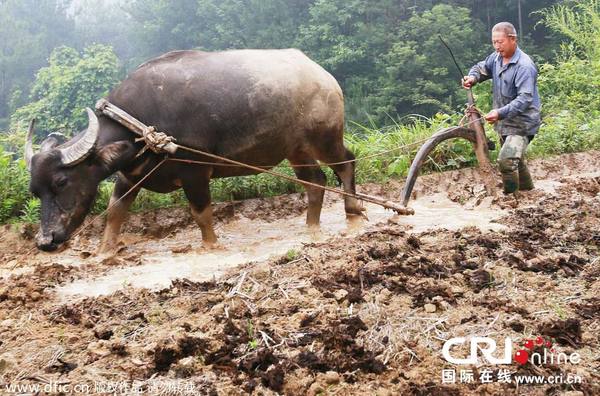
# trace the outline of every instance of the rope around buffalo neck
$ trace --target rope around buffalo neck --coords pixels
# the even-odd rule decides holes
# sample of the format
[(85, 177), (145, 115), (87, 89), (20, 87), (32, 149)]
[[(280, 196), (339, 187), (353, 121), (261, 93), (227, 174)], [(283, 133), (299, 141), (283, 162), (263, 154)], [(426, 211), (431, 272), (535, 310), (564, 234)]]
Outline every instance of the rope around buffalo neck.
[(157, 131), (155, 127), (151, 126), (143, 129), (141, 137), (135, 139), (136, 143), (141, 141), (145, 141), (145, 146), (139, 151), (135, 157), (136, 159), (146, 152), (149, 149), (157, 154), (166, 153), (165, 148), (167, 145), (176, 141), (174, 137), (168, 135), (163, 132)]

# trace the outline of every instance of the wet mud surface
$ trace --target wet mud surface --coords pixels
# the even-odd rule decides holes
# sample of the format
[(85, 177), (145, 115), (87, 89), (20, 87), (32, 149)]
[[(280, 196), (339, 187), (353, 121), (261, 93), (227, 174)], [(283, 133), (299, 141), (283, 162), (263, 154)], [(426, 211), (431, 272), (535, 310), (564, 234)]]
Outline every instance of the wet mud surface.
[[(327, 194), (321, 231), (308, 231), (304, 225), (305, 198), (301, 194), (217, 205), (215, 209), (221, 246), (213, 251), (200, 248), (200, 235), (185, 207), (133, 215), (125, 228), (119, 253), (112, 258), (93, 255), (102, 231), (101, 219), (57, 254), (38, 253), (30, 239), (36, 227), (5, 227), (0, 238), (0, 387), (10, 383), (53, 384), (104, 383), (135, 384), (150, 394), (156, 381), (188, 385), (162, 394), (277, 394), (477, 395), (514, 394), (539, 395), (600, 395), (600, 152), (590, 152), (552, 158), (530, 164), (538, 188), (519, 197), (488, 197), (474, 169), (420, 177), (412, 203), (417, 215), (403, 218), (375, 207), (366, 208), (370, 222), (346, 223), (342, 200)], [(510, 336), (515, 347), (539, 336), (550, 341), (556, 353), (579, 354), (580, 362), (538, 366), (529, 363), (502, 365), (514, 374), (560, 375), (577, 374), (584, 380), (581, 384), (527, 385), (488, 383), (442, 384), (442, 370), (453, 367), (441, 354), (446, 339), (468, 336), (492, 337), (500, 342)], [(394, 181), (383, 185), (358, 186), (361, 192), (397, 199), (403, 183)], [(467, 367), (478, 373), (491, 365), (483, 363)]]

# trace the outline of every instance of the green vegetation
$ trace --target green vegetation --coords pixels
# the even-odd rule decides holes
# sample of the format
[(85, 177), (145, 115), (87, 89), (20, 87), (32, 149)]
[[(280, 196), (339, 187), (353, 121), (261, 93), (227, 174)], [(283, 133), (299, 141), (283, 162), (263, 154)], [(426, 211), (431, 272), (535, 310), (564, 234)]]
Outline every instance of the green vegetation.
[(92, 45), (84, 49), (83, 54), (79, 54), (75, 49), (63, 46), (56, 48), (51, 54), (49, 60), (49, 66), (41, 68), (36, 75), (36, 79), (31, 88), (31, 102), (24, 106), (16, 109), (11, 119), (11, 129), (18, 129), (20, 125), (27, 125), (31, 119), (37, 118), (37, 130), (48, 131), (59, 131), (68, 136), (72, 135), (72, 131), (82, 130), (87, 124), (87, 117), (84, 107), (93, 107), (98, 98), (105, 96), (108, 92), (118, 81), (118, 60), (111, 47), (100, 45)]
[[(490, 53), (489, 28), (499, 20), (509, 20), (522, 29), (523, 46), (539, 60), (551, 57), (557, 38), (550, 36), (547, 26), (537, 24), (543, 15), (531, 13), (558, 2), (558, 0), (504, 0), (475, 2), (468, 0), (167, 0), (1, 0), (0, 6), (0, 130), (6, 128), (9, 118), (16, 109), (38, 99), (30, 95), (36, 74), (56, 47), (67, 46), (80, 52), (94, 44), (111, 45), (120, 62), (119, 78), (145, 60), (170, 50), (195, 48), (212, 51), (234, 48), (300, 48), (335, 76), (347, 95), (347, 118), (365, 125), (372, 119), (382, 126), (409, 114), (420, 114), (430, 117), (441, 111), (457, 111), (463, 101), (453, 63), (436, 36), (442, 35), (450, 42), (464, 67)], [(97, 98), (88, 102), (74, 104), (92, 106)], [(519, 5), (523, 19), (519, 21)]]
[(544, 98), (545, 112), (545, 120), (543, 132), (534, 148), (534, 154), (539, 155), (546, 153), (554, 154), (577, 151), (600, 147), (600, 0), (587, 0), (557, 5), (543, 11), (544, 18), (543, 23), (570, 39), (562, 44), (558, 63), (542, 64), (540, 76), (540, 95)]
[[(40, 203), (28, 194), (29, 176), (21, 156), (27, 124), (32, 117), (38, 118), (38, 143), (47, 132), (60, 131), (69, 136), (86, 126), (84, 107), (91, 107), (130, 70), (146, 58), (172, 49), (199, 48), (208, 50), (261, 47), (299, 47), (338, 78), (345, 92), (347, 124), (346, 143), (359, 159), (356, 176), (359, 183), (384, 181), (404, 177), (421, 142), (439, 129), (458, 124), (466, 94), (459, 87), (456, 69), (437, 37), (441, 34), (449, 40), (464, 67), (490, 53), (488, 29), (501, 18), (516, 21), (518, 0), (490, 2), (474, 8), (473, 1), (307, 0), (177, 0), (178, 6), (166, 0), (107, 1), (80, 0), (75, 2), (50, 0), (0, 1), (0, 33), (3, 45), (0, 49), (0, 222), (38, 221)], [(600, 1), (529, 1), (521, 3), (525, 17), (521, 44), (540, 64), (539, 88), (544, 107), (542, 129), (530, 148), (531, 158), (600, 147)], [(297, 184), (264, 175), (212, 180), (211, 188), (214, 201), (245, 199), (302, 191)], [(475, 165), (476, 161), (469, 143), (460, 140), (444, 143), (427, 159), (424, 172), (439, 171)], [(187, 204), (182, 192), (161, 195), (144, 191), (135, 200), (133, 211)], [(104, 211), (113, 188), (110, 179), (101, 185), (93, 213)], [(475, 89), (479, 108), (490, 110), (490, 84), (482, 84)], [(293, 176), (293, 170), (284, 163), (273, 170)], [(330, 186), (338, 183), (330, 169), (324, 167)], [(490, 127), (489, 137), (496, 139)]]
[[(29, 215), (33, 214), (32, 208), (37, 200), (32, 199), (28, 191), (28, 187), (29, 175), (23, 161), (13, 161), (13, 153), (7, 152), (0, 146), (0, 222), (5, 222), (10, 219), (15, 219), (20, 217), (26, 213)], [(29, 220), (35, 220), (36, 216), (32, 216)]]
[(298, 251), (294, 249), (291, 249), (287, 251), (285, 257), (288, 262), (291, 261), (295, 260), (299, 257), (299, 253)]

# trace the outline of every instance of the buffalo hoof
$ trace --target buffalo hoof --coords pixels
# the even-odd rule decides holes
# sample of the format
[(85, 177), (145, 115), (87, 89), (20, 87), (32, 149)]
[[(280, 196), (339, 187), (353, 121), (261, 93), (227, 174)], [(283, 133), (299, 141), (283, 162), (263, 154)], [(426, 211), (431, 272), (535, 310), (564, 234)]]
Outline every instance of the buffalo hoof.
[(54, 237), (54, 233), (44, 233), (40, 230), (36, 236), (36, 244), (39, 249), (43, 251), (50, 252), (55, 251), (59, 247), (60, 243), (56, 241)]
[(354, 216), (362, 216), (366, 217), (365, 213), (367, 208), (357, 201), (355, 201), (351, 204), (346, 203), (345, 208), (345, 210), (347, 217)]
[(95, 256), (108, 257), (116, 256), (119, 250), (119, 248), (118, 244), (116, 244), (102, 243), (98, 248), (95, 253)]
[(207, 251), (222, 250), (226, 250), (226, 247), (217, 241), (218, 240), (213, 241), (209, 241), (203, 240), (202, 243), (200, 250)]
[(40, 250), (47, 252), (53, 252), (57, 250), (59, 246), (58, 244), (52, 242), (50, 243), (39, 244), (37, 245)]
[(48, 246), (39, 246), (38, 244), (38, 248), (43, 251), (50, 253), (60, 253), (70, 248), (70, 244), (67, 240), (67, 242), (57, 243), (53, 243)]
[(369, 221), (365, 208), (363, 208), (358, 212), (346, 212), (346, 219), (351, 222), (360, 221), (364, 220)]
[(307, 228), (312, 231), (313, 230), (320, 230), (320, 221), (307, 221), (306, 224)]
[(364, 228), (368, 220), (366, 216), (352, 215), (347, 215), (346, 220), (347, 231), (348, 231), (352, 232), (359, 231)]

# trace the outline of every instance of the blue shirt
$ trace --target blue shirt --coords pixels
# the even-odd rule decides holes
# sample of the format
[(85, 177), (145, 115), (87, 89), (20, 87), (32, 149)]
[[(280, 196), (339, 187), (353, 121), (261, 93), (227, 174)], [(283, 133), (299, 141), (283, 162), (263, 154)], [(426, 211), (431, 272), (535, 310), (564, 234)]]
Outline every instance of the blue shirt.
[(534, 135), (538, 132), (541, 121), (541, 104), (537, 87), (537, 79), (538, 71), (536, 66), (529, 56), (518, 48), (508, 63), (504, 65), (502, 56), (497, 53), (490, 54), (484, 61), (480, 62), (471, 68), (469, 75), (475, 77), (478, 83), (492, 78), (493, 86), (493, 107), (498, 111), (500, 120), (495, 124), (495, 128), (502, 136), (513, 135)]

